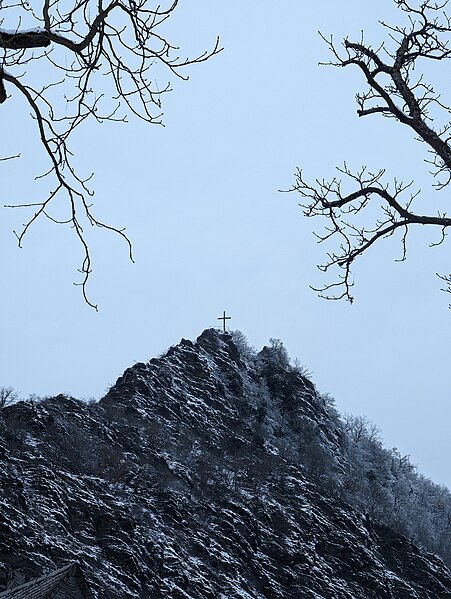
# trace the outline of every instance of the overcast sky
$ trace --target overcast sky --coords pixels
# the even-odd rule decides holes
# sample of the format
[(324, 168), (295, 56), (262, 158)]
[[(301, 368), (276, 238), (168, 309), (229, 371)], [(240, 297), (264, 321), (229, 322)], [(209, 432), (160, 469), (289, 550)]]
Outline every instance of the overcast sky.
[[(357, 118), (354, 94), (365, 87), (357, 71), (317, 66), (330, 57), (317, 32), (360, 40), (360, 29), (375, 46), (386, 36), (377, 19), (402, 22), (403, 16), (390, 0), (362, 4), (361, 0), (306, 2), (290, 0), (275, 4), (266, 0), (184, 0), (164, 30), (187, 56), (212, 47), (218, 34), (225, 50), (207, 63), (189, 69), (190, 81), (176, 83), (164, 103), (164, 128), (137, 123), (84, 127), (75, 140), (76, 165), (86, 175), (94, 170), (95, 214), (118, 226), (125, 226), (134, 245), (135, 265), (128, 262), (126, 246), (118, 237), (98, 230), (89, 232), (94, 271), (89, 288), (91, 299), (100, 306), (98, 314), (86, 305), (75, 285), (81, 252), (70, 230), (44, 221), (32, 229), (20, 251), (11, 232), (22, 224), (26, 214), (2, 208), (0, 223), (1, 319), (0, 385), (15, 387), (22, 395), (67, 393), (80, 398), (100, 398), (126, 367), (159, 354), (183, 337), (194, 339), (226, 310), (232, 317), (229, 325), (244, 332), (252, 345), (260, 349), (271, 337), (282, 339), (291, 356), (306, 364), (318, 389), (335, 397), (339, 411), (366, 415), (380, 427), (387, 446), (396, 447), (436, 481), (451, 485), (449, 424), (451, 403), (449, 380), (450, 296), (441, 292), (436, 272), (450, 273), (449, 246), (428, 249), (437, 232), (419, 231), (410, 236), (408, 262), (399, 263), (400, 247), (396, 238), (381, 244), (355, 264), (355, 304), (321, 301), (308, 286), (326, 281), (316, 267), (325, 257), (312, 232), (321, 225), (303, 217), (297, 194), (279, 193), (293, 184), (296, 167), (302, 167), (307, 178), (331, 178), (344, 159), (352, 167), (386, 168), (388, 178), (415, 179), (415, 186), (422, 188), (425, 211), (434, 199), (423, 147), (394, 120)], [(46, 167), (27, 108), (14, 96), (1, 106), (0, 155), (22, 152), (21, 160), (1, 164), (2, 204), (35, 198), (38, 184), (32, 178)], [(448, 63), (433, 72), (438, 85), (450, 82)], [(43, 64), (34, 63), (35, 76), (47, 76)], [(448, 190), (438, 199), (444, 207)]]

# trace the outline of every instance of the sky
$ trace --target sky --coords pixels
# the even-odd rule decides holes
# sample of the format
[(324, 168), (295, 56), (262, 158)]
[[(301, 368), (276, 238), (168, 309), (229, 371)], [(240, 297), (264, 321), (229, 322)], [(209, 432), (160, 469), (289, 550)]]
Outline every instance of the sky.
[[(331, 393), (341, 413), (364, 414), (381, 429), (384, 442), (410, 457), (424, 474), (451, 487), (449, 420), (451, 416), (448, 345), (451, 331), (450, 296), (441, 292), (436, 272), (449, 273), (449, 246), (428, 248), (438, 233), (424, 230), (410, 234), (407, 262), (399, 263), (400, 241), (392, 238), (375, 248), (355, 264), (355, 303), (327, 302), (309, 288), (327, 281), (316, 266), (324, 260), (325, 251), (312, 234), (322, 225), (303, 216), (297, 193), (280, 193), (293, 185), (296, 168), (301, 167), (307, 179), (332, 178), (345, 159), (350, 167), (387, 168), (387, 181), (396, 176), (421, 188), (423, 210), (443, 208), (448, 192), (431, 192), (425, 149), (394, 120), (357, 117), (354, 95), (365, 87), (358, 72), (318, 65), (331, 58), (318, 33), (359, 40), (363, 29), (367, 40), (376, 45), (387, 35), (377, 21), (402, 22), (403, 16), (390, 0), (362, 4), (361, 0), (306, 2), (287, 0), (276, 5), (266, 0), (184, 0), (165, 26), (165, 34), (189, 56), (211, 48), (218, 34), (224, 50), (208, 62), (188, 68), (189, 82), (173, 81), (173, 92), (164, 97), (164, 127), (137, 122), (84, 126), (73, 140), (74, 162), (81, 173), (94, 173), (94, 209), (97, 216), (125, 229), (133, 243), (135, 263), (129, 262), (126, 245), (117, 236), (98, 230), (88, 232), (93, 264), (89, 293), (99, 312), (86, 305), (77, 286), (80, 250), (70, 229), (47, 222), (36, 223), (19, 250), (13, 232), (26, 218), (19, 209), (1, 208), (0, 229), (1, 322), (0, 386), (13, 386), (22, 396), (66, 393), (81, 398), (100, 398), (129, 365), (159, 355), (182, 338), (194, 339), (206, 328), (217, 325), (224, 309), (232, 318), (229, 328), (241, 330), (258, 350), (272, 338), (282, 339), (290, 355), (306, 366), (319, 391)], [(1, 163), (2, 205), (36, 198), (42, 183), (33, 179), (46, 165), (27, 107), (15, 94), (1, 106), (0, 156), (21, 152), (21, 160)], [(441, 64), (430, 75), (444, 90), (447, 65)], [(32, 76), (46, 78), (45, 66), (34, 62)], [(164, 86), (166, 74), (158, 72), (158, 83)]]

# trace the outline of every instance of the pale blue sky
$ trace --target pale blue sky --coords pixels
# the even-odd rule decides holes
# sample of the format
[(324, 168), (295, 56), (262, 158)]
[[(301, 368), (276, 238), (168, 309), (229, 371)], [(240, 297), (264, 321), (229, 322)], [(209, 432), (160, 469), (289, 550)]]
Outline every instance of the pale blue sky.
[[(387, 444), (407, 453), (426, 475), (451, 486), (449, 459), (451, 453), (448, 349), (451, 327), (450, 297), (440, 292), (435, 272), (449, 272), (449, 246), (428, 250), (434, 232), (420, 231), (411, 236), (408, 262), (394, 263), (401, 252), (395, 239), (385, 243), (355, 264), (356, 298), (354, 305), (321, 301), (307, 285), (323, 281), (315, 266), (324, 257), (312, 234), (315, 222), (303, 218), (296, 194), (279, 194), (278, 189), (291, 187), (297, 165), (303, 168), (307, 177), (333, 177), (335, 165), (386, 167), (389, 175), (416, 180), (423, 189), (425, 206), (431, 201), (424, 148), (392, 120), (357, 119), (353, 95), (364, 87), (357, 72), (317, 66), (329, 56), (316, 31), (359, 39), (361, 27), (375, 44), (385, 36), (376, 19), (401, 19), (391, 0), (369, 3), (353, 0), (309, 3), (290, 0), (275, 5), (267, 0), (185, 0), (165, 27), (169, 37), (183, 47), (182, 54), (192, 54), (212, 46), (218, 34), (226, 50), (209, 62), (190, 69), (190, 82), (174, 82), (174, 92), (165, 98), (165, 129), (134, 122), (129, 125), (90, 126), (80, 130), (74, 146), (77, 166), (85, 172), (95, 171), (95, 211), (101, 218), (126, 228), (134, 244), (135, 264), (128, 263), (126, 248), (119, 238), (98, 230), (89, 232), (94, 269), (89, 290), (100, 310), (97, 314), (85, 304), (74, 285), (81, 253), (69, 230), (42, 222), (32, 229), (20, 251), (11, 232), (25, 220), (19, 211), (2, 209), (0, 240), (2, 298), (0, 385), (12, 385), (25, 395), (67, 393), (80, 397), (100, 397), (126, 367), (157, 355), (183, 337), (194, 338), (226, 309), (232, 316), (231, 327), (242, 330), (258, 349), (272, 337), (282, 339), (292, 357), (298, 357), (311, 371), (317, 388), (334, 396), (340, 411), (366, 415), (381, 428)], [(35, 197), (39, 185), (32, 180), (46, 165), (23, 104), (12, 99), (2, 105), (1, 155), (22, 151), (22, 161), (2, 163), (2, 204)], [(448, 83), (448, 64), (436, 75)], [(36, 75), (46, 77), (42, 66), (35, 63)], [(448, 190), (438, 199), (445, 207)], [(165, 75), (158, 73), (159, 84), (164, 85)]]

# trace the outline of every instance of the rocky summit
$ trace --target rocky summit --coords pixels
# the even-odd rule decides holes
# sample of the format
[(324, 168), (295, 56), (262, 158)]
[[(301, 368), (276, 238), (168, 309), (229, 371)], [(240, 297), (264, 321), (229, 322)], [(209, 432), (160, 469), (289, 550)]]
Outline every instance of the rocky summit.
[[(404, 494), (400, 482), (414, 476), (400, 457), (381, 453), (391, 460), (387, 476), (379, 474), (377, 463), (357, 469), (362, 460), (362, 434), (345, 427), (328, 398), (320, 395), (300, 367), (291, 366), (281, 343), (275, 341), (258, 353), (251, 349), (239, 333), (221, 333), (210, 328), (194, 342), (183, 340), (161, 357), (129, 367), (100, 401), (88, 403), (66, 396), (20, 401), (0, 409), (0, 590), (14, 571), (27, 580), (72, 562), (81, 563), (94, 595), (99, 598), (266, 599), (450, 599), (451, 575), (444, 562), (448, 552), (436, 533), (431, 541), (435, 553), (425, 551), (430, 526), (422, 532), (394, 530), (408, 508), (419, 510), (419, 495), (412, 484)], [(365, 434), (365, 460), (369, 460), (370, 434)], [(375, 493), (390, 484), (390, 493)]]

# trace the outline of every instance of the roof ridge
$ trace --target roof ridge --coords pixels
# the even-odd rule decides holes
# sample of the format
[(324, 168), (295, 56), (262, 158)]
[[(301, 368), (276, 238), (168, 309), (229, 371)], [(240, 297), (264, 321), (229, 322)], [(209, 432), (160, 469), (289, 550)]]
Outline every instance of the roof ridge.
[(57, 587), (60, 586), (61, 582), (74, 570), (73, 574), (75, 574), (79, 565), (76, 561), (72, 561), (57, 570), (51, 571), (40, 576), (40, 577), (32, 579), (16, 587), (12, 588), (0, 593), (0, 598), (6, 599), (10, 597), (20, 596), (22, 592), (30, 589), (32, 592), (34, 586), (39, 592), (39, 587), (43, 582), (48, 581), (52, 583), (52, 588), (46, 589), (42, 589), (45, 593), (45, 597)]

